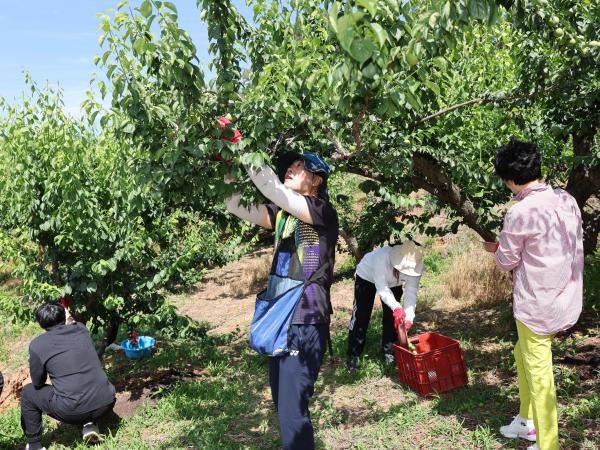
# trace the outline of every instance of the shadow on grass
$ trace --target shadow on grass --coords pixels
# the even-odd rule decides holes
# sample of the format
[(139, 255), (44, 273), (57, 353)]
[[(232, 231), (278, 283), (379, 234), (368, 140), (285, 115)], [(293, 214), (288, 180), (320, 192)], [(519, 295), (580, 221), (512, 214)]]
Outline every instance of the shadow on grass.
[(251, 448), (276, 449), (281, 447), (278, 422), (270, 397), (270, 391), (268, 385), (268, 359), (255, 354), (248, 348), (246, 343), (239, 341), (230, 345), (227, 349), (207, 352), (201, 359), (203, 369), (202, 376), (195, 380), (175, 385), (156, 405), (159, 417), (164, 414), (171, 420), (189, 423), (185, 430), (162, 442), (155, 448), (168, 449), (184, 446), (199, 449), (211, 448), (228, 449)]
[(145, 426), (149, 430), (160, 430), (164, 422), (173, 424), (173, 429), (166, 432), (164, 436), (147, 436), (152, 448), (168, 449), (186, 447), (201, 449), (208, 448), (230, 449), (249, 448), (274, 449), (280, 448), (277, 416), (271, 403), (268, 385), (268, 359), (257, 355), (249, 349), (245, 340), (234, 334), (215, 338), (211, 337), (198, 341), (178, 341), (162, 342), (153, 357), (147, 360), (128, 360), (116, 354), (108, 359), (109, 374), (120, 392), (131, 392), (131, 398), (152, 398), (155, 403), (151, 407), (151, 413), (145, 415)]
[[(403, 414), (410, 414), (416, 404), (421, 411), (431, 411), (431, 414), (456, 418), (462, 429), (468, 431), (476, 448), (496, 448), (500, 441), (504, 448), (525, 448), (526, 443), (504, 440), (497, 431), (518, 409), (518, 400), (512, 356), (512, 350), (516, 335), (509, 302), (494, 305), (479, 305), (466, 307), (461, 312), (442, 312), (433, 309), (421, 312), (422, 323), (431, 323), (435, 331), (461, 341), (470, 377), (470, 385), (427, 399), (422, 399), (404, 387), (395, 392), (398, 402), (385, 410), (377, 405), (352, 407), (335, 405), (336, 391), (343, 386), (356, 386), (356, 395), (360, 397), (362, 384), (376, 378), (390, 378), (399, 384), (396, 366), (386, 364), (380, 359), (381, 333), (381, 311), (375, 311), (368, 331), (366, 348), (361, 360), (362, 368), (358, 373), (349, 373), (344, 367), (348, 330), (339, 322), (332, 330), (333, 357), (326, 355), (311, 408), (316, 428), (363, 427), (376, 424)], [(164, 449), (185, 445), (201, 448), (279, 448), (277, 420), (269, 400), (266, 360), (253, 354), (244, 343), (237, 342), (224, 354), (211, 350), (203, 356), (201, 364), (207, 371), (202, 379), (179, 385), (164, 398), (164, 405), (177, 405), (172, 414), (182, 420), (190, 420), (193, 425), (183, 433), (161, 445)], [(594, 426), (591, 422), (599, 409), (600, 405), (593, 396), (582, 397), (581, 387), (576, 386), (569, 392), (582, 398), (567, 413), (568, 424), (576, 425), (579, 433)], [(574, 444), (580, 435), (569, 429), (569, 434), (561, 441), (570, 448), (585, 448)], [(427, 331), (417, 324), (414, 333)], [(559, 400), (566, 401), (568, 397), (561, 396), (559, 387)], [(562, 379), (557, 376), (557, 386), (561, 385)]]
[[(42, 442), (48, 447), (51, 443), (56, 443), (68, 448), (74, 448), (82, 443), (82, 427), (59, 422), (58, 425), (52, 432), (44, 434)], [(97, 423), (101, 434), (105, 435), (116, 434), (121, 426), (122, 418), (112, 412), (97, 420)]]

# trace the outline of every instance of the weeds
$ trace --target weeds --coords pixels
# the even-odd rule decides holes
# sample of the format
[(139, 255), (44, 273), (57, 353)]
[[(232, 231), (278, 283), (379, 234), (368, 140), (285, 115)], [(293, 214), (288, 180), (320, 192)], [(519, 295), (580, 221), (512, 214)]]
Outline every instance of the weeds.
[(454, 299), (459, 299), (463, 302), (468, 301), (483, 304), (490, 304), (506, 300), (512, 293), (510, 275), (499, 270), (496, 266), (493, 256), (476, 246), (465, 252), (454, 259), (445, 277), (446, 282), (450, 296)]
[(252, 293), (256, 293), (257, 284), (265, 284), (271, 269), (272, 255), (266, 254), (253, 261), (253, 263), (245, 268), (242, 275), (239, 280), (229, 286), (229, 294), (235, 297), (241, 297)]

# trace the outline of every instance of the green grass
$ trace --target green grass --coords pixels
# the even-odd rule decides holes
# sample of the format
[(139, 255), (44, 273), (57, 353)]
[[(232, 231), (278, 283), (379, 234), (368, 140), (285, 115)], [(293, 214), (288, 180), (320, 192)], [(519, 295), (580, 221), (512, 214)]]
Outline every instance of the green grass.
[[(460, 340), (468, 367), (470, 385), (438, 396), (423, 398), (398, 382), (396, 368), (383, 363), (380, 357), (381, 313), (379, 309), (373, 314), (359, 373), (349, 373), (343, 365), (346, 347), (348, 310), (336, 311), (332, 329), (333, 357), (326, 355), (311, 407), (318, 448), (387, 449), (524, 449), (524, 442), (504, 439), (497, 430), (518, 411), (518, 394), (512, 351), (516, 336), (510, 305), (506, 303), (465, 307), (460, 311), (447, 311), (433, 297), (420, 304), (419, 322), (415, 323), (415, 333), (424, 331), (423, 323), (435, 323), (436, 331)], [(254, 354), (245, 343), (245, 332), (237, 333), (184, 340), (160, 340), (158, 350), (150, 360), (133, 361), (111, 353), (105, 361), (109, 378), (124, 391), (143, 395), (143, 387), (153, 386), (151, 398), (130, 417), (102, 428), (108, 439), (96, 449), (280, 449), (277, 418), (271, 404), (267, 375), (267, 359)], [(560, 363), (565, 356), (578, 354), (588, 337), (600, 337), (600, 330), (594, 324), (566, 338), (556, 339), (553, 348), (555, 360), (555, 377), (559, 406), (561, 449), (600, 449), (600, 399), (600, 371), (592, 378), (584, 378), (570, 366)], [(35, 325), (20, 325), (15, 328), (4, 325), (0, 330), (0, 363), (23, 361), (23, 350), (15, 351), (10, 343), (25, 345), (28, 337), (37, 333)], [(81, 442), (78, 429), (47, 419), (43, 442), (49, 450), (89, 448)], [(0, 415), (0, 449), (13, 449), (24, 442), (17, 408)], [(458, 250), (453, 249), (445, 255), (433, 253), (426, 262), (429, 271), (426, 287), (437, 288)], [(146, 330), (158, 334), (160, 330)]]
[[(497, 430), (517, 408), (517, 393), (511, 366), (490, 368), (484, 363), (486, 355), (480, 355), (481, 365), (476, 365), (468, 358), (470, 386), (426, 400), (396, 382), (395, 368), (384, 364), (379, 357), (379, 314), (375, 314), (361, 369), (358, 373), (348, 373), (338, 359), (345, 347), (345, 334), (342, 330), (333, 335), (336, 358), (332, 361), (327, 355), (311, 410), (319, 448), (392, 449), (419, 449), (426, 443), (429, 449), (477, 449), (516, 448), (514, 443), (499, 436)], [(198, 377), (166, 385), (155, 392), (156, 403), (142, 406), (135, 415), (108, 429), (106, 442), (96, 448), (109, 449), (184, 449), (188, 448), (209, 449), (276, 449), (279, 445), (277, 421), (269, 400), (266, 359), (254, 355), (243, 341), (226, 338), (214, 341), (208, 340), (200, 345), (194, 342), (173, 342), (172, 347), (162, 347), (151, 360), (133, 362), (114, 355), (107, 358), (108, 370), (112, 380), (127, 379), (168, 370), (183, 371), (192, 367), (202, 374)], [(572, 382), (572, 373), (561, 367), (556, 375), (561, 419), (570, 432), (562, 434), (566, 448), (592, 448), (600, 442), (597, 437), (584, 439), (588, 428), (597, 421), (600, 409), (597, 396), (591, 394), (593, 386)], [(47, 419), (44, 443), (51, 450), (88, 448), (80, 441), (78, 429)], [(23, 442), (17, 409), (13, 409), (0, 416), (0, 448), (13, 448)], [(497, 353), (510, 353), (510, 343), (496, 338), (498, 351), (486, 357), (501, 358)], [(487, 378), (492, 372), (501, 374), (507, 381), (499, 383), (488, 383)], [(381, 402), (381, 394), (398, 400), (390, 402)], [(466, 349), (478, 347), (467, 341)]]

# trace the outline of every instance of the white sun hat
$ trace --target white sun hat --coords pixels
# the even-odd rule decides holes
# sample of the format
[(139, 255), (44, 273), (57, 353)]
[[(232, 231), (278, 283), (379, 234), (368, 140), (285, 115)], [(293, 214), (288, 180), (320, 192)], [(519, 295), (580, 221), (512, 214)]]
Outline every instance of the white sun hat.
[(423, 259), (423, 251), (421, 247), (416, 245), (413, 241), (407, 241), (399, 245), (392, 246), (389, 256), (392, 266), (400, 272), (409, 276), (421, 276), (424, 268)]

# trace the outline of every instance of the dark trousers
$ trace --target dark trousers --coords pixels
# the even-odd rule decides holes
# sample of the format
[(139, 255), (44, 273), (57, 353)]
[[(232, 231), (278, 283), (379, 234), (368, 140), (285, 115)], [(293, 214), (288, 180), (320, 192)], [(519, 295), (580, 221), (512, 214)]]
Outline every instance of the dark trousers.
[(315, 448), (314, 432), (309, 412), (309, 404), (323, 359), (329, 333), (329, 324), (317, 325), (292, 325), (290, 329), (290, 354), (271, 358), (269, 366), (269, 378), (272, 396), (278, 415), (282, 442), (284, 450), (310, 450)]
[[(376, 294), (376, 285), (357, 276), (355, 278), (355, 291), (352, 317), (349, 326), (348, 347), (347, 356), (360, 356), (363, 352), (366, 341), (367, 331), (371, 316)], [(394, 327), (394, 321), (392, 311), (386, 304), (382, 303), (383, 310), (382, 319), (382, 352), (385, 354), (393, 354), (393, 345), (397, 338), (397, 333)], [(396, 299), (400, 301), (402, 294), (402, 288), (398, 286), (391, 289)]]
[(94, 421), (110, 412), (113, 408), (115, 401), (108, 405), (103, 405), (93, 411), (82, 413), (78, 413), (71, 411), (63, 411), (57, 408), (53, 400), (54, 394), (54, 388), (50, 385), (46, 385), (38, 389), (31, 384), (27, 384), (22, 391), (21, 406), (21, 425), (27, 439), (27, 443), (36, 443), (41, 441), (42, 431), (42, 414), (44, 413), (55, 419), (68, 424), (75, 425), (82, 425), (88, 422)]

